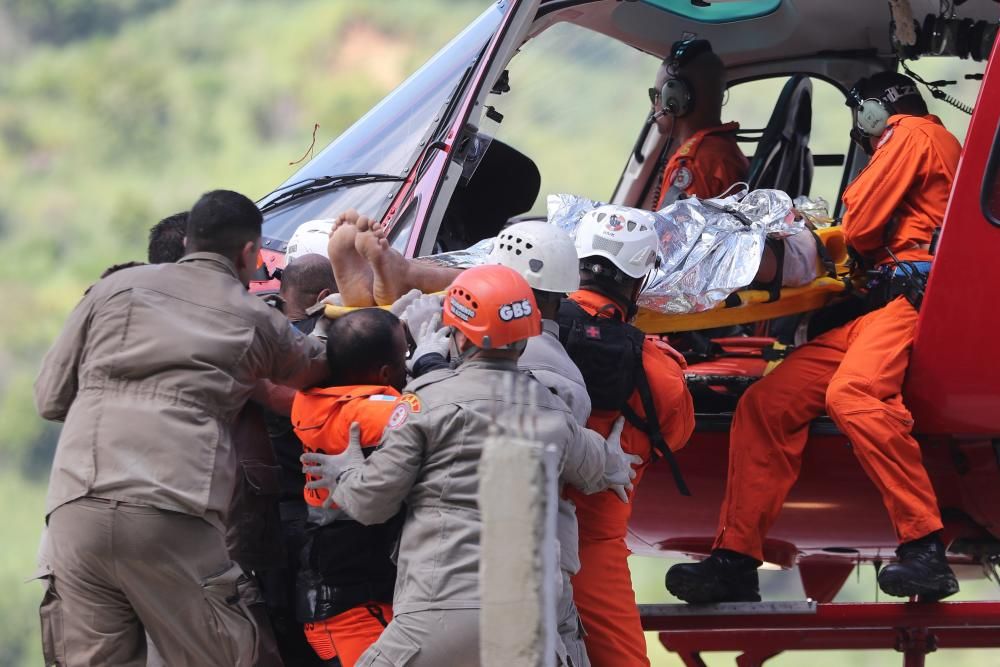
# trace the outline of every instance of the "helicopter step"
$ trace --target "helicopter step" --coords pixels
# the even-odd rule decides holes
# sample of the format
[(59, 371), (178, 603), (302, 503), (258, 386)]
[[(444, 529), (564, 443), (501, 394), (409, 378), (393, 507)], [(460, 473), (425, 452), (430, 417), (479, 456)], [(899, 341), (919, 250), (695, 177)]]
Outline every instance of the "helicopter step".
[(661, 644), (679, 656), (687, 667), (707, 667), (701, 656), (702, 652), (735, 651), (742, 653), (735, 659), (737, 667), (760, 667), (768, 660), (785, 651), (800, 650), (854, 650), (893, 649), (902, 654), (904, 667), (923, 667), (927, 653), (946, 648), (1000, 648), (1000, 601), (925, 603), (912, 602), (884, 603), (818, 603), (810, 600), (801, 602), (726, 603), (702, 605), (668, 604), (639, 605), (644, 629), (658, 632)]

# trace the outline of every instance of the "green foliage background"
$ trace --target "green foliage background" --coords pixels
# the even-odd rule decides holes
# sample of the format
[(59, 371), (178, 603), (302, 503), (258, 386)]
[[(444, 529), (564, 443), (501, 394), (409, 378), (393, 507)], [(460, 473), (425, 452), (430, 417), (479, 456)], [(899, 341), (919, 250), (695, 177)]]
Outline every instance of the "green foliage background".
[[(35, 417), (30, 390), (42, 354), (84, 289), (110, 264), (144, 257), (147, 229), (160, 218), (189, 206), (202, 191), (225, 186), (259, 197), (285, 179), (309, 144), (313, 123), (319, 123), (318, 148), (337, 136), (485, 8), (487, 0), (381, 0), (377, 2), (309, 0), (1, 0), (0, 13), (0, 274), (7, 303), (0, 311), (0, 545), (0, 666), (41, 665), (37, 618), (38, 586), (22, 583), (31, 573), (42, 524), (45, 482), (58, 430)], [(545, 58), (529, 50), (511, 65), (512, 81), (525, 81), (524, 88), (497, 102), (507, 118), (501, 135), (537, 160), (543, 174), (543, 192), (572, 191), (598, 198), (610, 195), (645, 111), (645, 92), (657, 61), (618, 46), (609, 49), (583, 35), (567, 41), (549, 39)], [(843, 109), (836, 100), (831, 106), (818, 103), (813, 142), (834, 142), (818, 151), (843, 150), (847, 140)], [(663, 601), (663, 561), (634, 562), (640, 601)], [(772, 106), (735, 94), (725, 116), (761, 128)], [(875, 665), (892, 656), (883, 654), (822, 655), (815, 665)], [(792, 575), (777, 573), (766, 577), (770, 597), (801, 597)], [(979, 652), (947, 658), (954, 664), (1000, 665), (997, 655)], [(651, 653), (657, 666), (680, 664), (657, 648), (651, 636)], [(871, 599), (872, 581), (844, 593), (859, 599)], [(821, 175), (816, 186), (831, 199), (837, 184)], [(943, 110), (948, 124), (964, 137), (961, 117)], [(838, 127), (824, 133), (824, 105)], [(779, 658), (775, 665), (799, 665), (802, 656)], [(777, 84), (767, 84), (764, 99), (773, 101)], [(985, 595), (991, 590), (979, 585), (969, 595)], [(961, 95), (971, 101), (975, 89), (967, 86)], [(943, 664), (943, 656), (932, 656), (928, 664)]]

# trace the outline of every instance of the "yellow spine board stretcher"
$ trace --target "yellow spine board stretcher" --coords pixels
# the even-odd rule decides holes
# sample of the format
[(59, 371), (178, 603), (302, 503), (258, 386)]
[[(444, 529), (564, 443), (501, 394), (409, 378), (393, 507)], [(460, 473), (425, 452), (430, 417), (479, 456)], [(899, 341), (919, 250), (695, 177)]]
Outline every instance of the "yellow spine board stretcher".
[(827, 304), (833, 296), (846, 290), (845, 284), (842, 280), (829, 277), (822, 277), (803, 287), (782, 289), (778, 299), (769, 303), (770, 293), (764, 290), (742, 290), (735, 293), (740, 299), (740, 305), (726, 307), (724, 303), (707, 311), (675, 315), (670, 315), (644, 309), (640, 310), (634, 324), (646, 333), (673, 333), (729, 326), (761, 321), (818, 309)]
[[(340, 305), (327, 304), (324, 309), (324, 316), (329, 319), (335, 319), (355, 310), (369, 307), (370, 306), (360, 307), (338, 306)], [(374, 306), (385, 310), (389, 310), (390, 306), (386, 305), (384, 306)]]
[[(669, 333), (708, 329), (756, 322), (816, 310), (828, 304), (833, 298), (847, 289), (847, 253), (840, 227), (830, 227), (817, 231), (837, 269), (837, 278), (822, 276), (806, 286), (780, 289), (780, 298), (769, 302), (770, 294), (765, 290), (742, 290), (735, 292), (739, 299), (739, 305), (727, 306), (724, 302), (712, 309), (701, 312), (669, 315), (642, 308), (633, 323), (646, 333)], [(327, 318), (334, 319), (356, 308), (326, 304), (324, 313)], [(390, 306), (379, 306), (386, 309)]]

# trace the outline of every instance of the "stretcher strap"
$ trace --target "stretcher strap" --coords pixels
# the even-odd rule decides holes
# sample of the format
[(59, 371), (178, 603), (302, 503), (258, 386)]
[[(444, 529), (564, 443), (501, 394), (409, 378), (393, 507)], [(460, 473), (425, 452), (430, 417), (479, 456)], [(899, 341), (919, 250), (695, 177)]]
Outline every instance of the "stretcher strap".
[(819, 234), (815, 231), (810, 229), (808, 231), (814, 240), (818, 255), (827, 277), (833, 278), (837, 278), (837, 265)]

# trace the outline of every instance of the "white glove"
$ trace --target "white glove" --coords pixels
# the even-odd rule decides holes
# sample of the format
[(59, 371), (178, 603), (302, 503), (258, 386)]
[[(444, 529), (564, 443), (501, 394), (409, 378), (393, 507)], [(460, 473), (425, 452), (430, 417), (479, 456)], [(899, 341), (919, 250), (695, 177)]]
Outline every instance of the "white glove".
[(358, 422), (352, 422), (349, 431), (349, 438), (348, 445), (342, 453), (333, 455), (317, 453), (304, 453), (300, 458), (303, 472), (314, 478), (305, 484), (306, 489), (326, 489), (328, 493), (322, 504), (323, 509), (328, 509), (333, 503), (333, 493), (342, 474), (348, 470), (360, 467), (364, 464), (364, 457), (361, 449), (360, 438), (360, 426)]
[(637, 461), (641, 463), (641, 458), (624, 453), (621, 446), (621, 436), (624, 426), (624, 417), (619, 417), (615, 422), (605, 442), (606, 448), (606, 459), (604, 477), (609, 489), (616, 494), (623, 503), (628, 503), (627, 492), (631, 492), (634, 488), (631, 482), (637, 475), (631, 464)]
[(625, 457), (629, 464), (629, 474), (630, 480), (635, 479), (637, 472), (635, 468), (643, 463), (643, 459), (641, 456), (625, 453)]
[(423, 324), (415, 340), (417, 346), (407, 363), (408, 369), (412, 372), (414, 366), (421, 357), (435, 353), (447, 358), (449, 349), (449, 340), (450, 328), (441, 326), (442, 315), (439, 313), (434, 315)]
[(413, 288), (390, 305), (389, 309), (391, 313), (402, 319), (403, 314), (411, 304), (417, 300), (422, 294), (420, 290)]
[(434, 315), (441, 315), (443, 311), (441, 297), (438, 295), (430, 295), (420, 294), (417, 298), (410, 302), (400, 317), (407, 325), (412, 335), (417, 336), (422, 329), (425, 323), (431, 320)]

